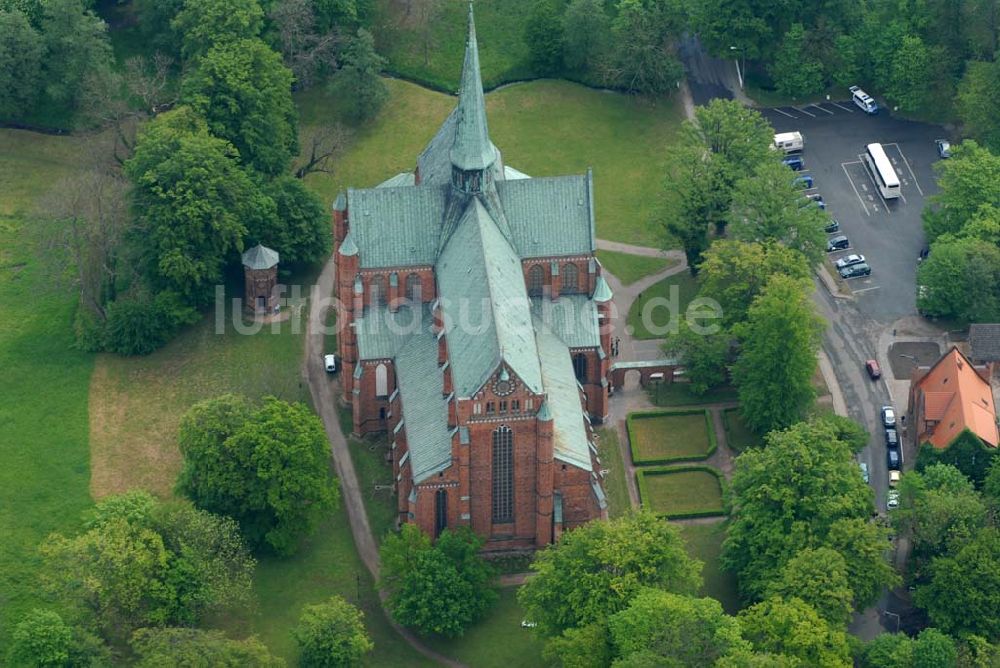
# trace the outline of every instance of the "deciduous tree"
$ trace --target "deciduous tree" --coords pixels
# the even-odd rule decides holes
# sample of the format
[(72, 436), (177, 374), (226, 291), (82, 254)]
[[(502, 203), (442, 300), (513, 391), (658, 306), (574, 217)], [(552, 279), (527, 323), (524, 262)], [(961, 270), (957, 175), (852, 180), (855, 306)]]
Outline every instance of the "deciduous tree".
[(66, 666), (91, 666), (95, 668), (111, 665), (110, 651), (100, 640), (82, 628), (69, 626), (57, 612), (33, 608), (14, 628), (7, 656), (7, 665), (43, 668), (60, 668)]
[(111, 65), (112, 53), (107, 34), (107, 25), (86, 6), (82, 0), (47, 0), (43, 5), (40, 30), (46, 49), (45, 57), (42, 64), (44, 89), (47, 98), (53, 103), (73, 108), (78, 102), (84, 80), (89, 73), (108, 69)]
[(0, 43), (0, 119), (13, 120), (24, 118), (34, 107), (39, 92), (45, 83), (41, 80), (43, 56), (45, 51), (42, 37), (30, 23), (25, 15), (17, 9), (8, 10), (0, 8), (0, 33), (4, 36)]
[(530, 568), (537, 574), (521, 587), (518, 598), (529, 618), (536, 622), (542, 635), (555, 636), (568, 629), (603, 620), (626, 607), (643, 587), (655, 587), (678, 593), (691, 594), (699, 587), (701, 564), (688, 556), (677, 529), (650, 512), (643, 511), (607, 522), (592, 522), (563, 535), (558, 543), (537, 553)]
[(559, 72), (563, 65), (563, 55), (564, 43), (563, 24), (561, 19), (552, 3), (547, 0), (542, 0), (536, 3), (525, 25), (524, 39), (528, 47), (530, 62), (537, 72), (542, 75), (551, 75)]
[(564, 57), (567, 67), (572, 70), (591, 73), (597, 73), (608, 55), (610, 35), (610, 21), (603, 0), (571, 0), (563, 15)]
[(144, 628), (136, 631), (132, 636), (130, 644), (137, 657), (136, 666), (140, 668), (160, 668), (164, 666), (238, 666), (250, 668), (280, 668), (285, 665), (284, 661), (271, 655), (266, 646), (254, 636), (241, 640), (228, 639), (221, 631), (190, 628)]
[(177, 487), (201, 508), (234, 517), (249, 543), (258, 548), (266, 547), (281, 555), (293, 554), (303, 537), (311, 534), (324, 514), (337, 504), (337, 490), (330, 475), (328, 447), (324, 430), (317, 416), (302, 404), (291, 404), (268, 397), (259, 408), (251, 409), (244, 398), (225, 395), (195, 405), (182, 419), (179, 438), (184, 464)]
[(262, 220), (260, 227), (251, 227), (248, 231), (248, 245), (260, 243), (278, 251), (282, 262), (288, 264), (318, 262), (328, 254), (330, 246), (330, 226), (328, 216), (322, 201), (299, 180), (290, 176), (280, 176), (264, 186), (264, 192), (276, 205), (276, 214), (273, 218)]
[(1000, 318), (1000, 248), (988, 242), (975, 238), (954, 239), (948, 236), (939, 238), (933, 245), (931, 254), (918, 268), (917, 281), (920, 288), (917, 299), (918, 308), (926, 315), (954, 318), (962, 322), (992, 322)]
[(804, 665), (820, 668), (849, 668), (852, 664), (850, 646), (846, 633), (831, 626), (810, 606), (798, 598), (785, 599), (770, 598), (741, 612), (738, 617), (743, 635), (757, 651), (780, 654), (797, 659)]
[(768, 588), (767, 596), (787, 599), (797, 597), (812, 607), (826, 622), (835, 627), (845, 627), (850, 620), (853, 609), (854, 593), (850, 585), (846, 561), (836, 550), (828, 547), (802, 549), (785, 564), (778, 577)]
[(298, 626), (294, 630), (294, 635), (300, 649), (300, 665), (313, 668), (334, 668), (358, 665), (365, 654), (372, 650), (374, 646), (370, 639), (364, 626), (362, 613), (339, 596), (335, 596), (323, 603), (304, 607)]
[(260, 33), (263, 26), (264, 13), (258, 0), (184, 0), (183, 5), (171, 21), (171, 26), (176, 33), (181, 36), (181, 52), (185, 59), (192, 60), (199, 58), (208, 52), (212, 47), (242, 40), (256, 38)]
[(807, 31), (801, 23), (793, 23), (783, 37), (769, 69), (778, 91), (792, 98), (801, 98), (821, 91), (824, 87), (823, 68), (809, 42)]
[(617, 13), (611, 24), (612, 51), (607, 75), (611, 83), (631, 93), (654, 95), (662, 94), (674, 88), (683, 76), (683, 67), (675, 55), (677, 38), (681, 30), (683, 10), (679, 2), (669, 1), (649, 3), (638, 0), (618, 0)]
[(385, 61), (375, 50), (373, 37), (367, 30), (359, 29), (356, 36), (347, 41), (342, 58), (343, 64), (341, 69), (335, 76), (333, 82), (333, 91), (343, 100), (348, 118), (357, 123), (370, 119), (377, 115), (388, 98), (388, 90), (380, 76), (381, 71), (385, 65)]
[(183, 80), (182, 100), (205, 119), (212, 134), (229, 142), (237, 149), (244, 165), (272, 177), (284, 171), (298, 150), (297, 135), (297, 114), (291, 96), (292, 73), (284, 66), (279, 55), (258, 38), (228, 41), (208, 50), (198, 62), (197, 70)]
[(733, 377), (739, 391), (742, 414), (748, 425), (760, 433), (787, 427), (801, 419), (816, 394), (810, 382), (816, 370), (816, 357), (823, 325), (801, 281), (787, 276), (774, 276), (751, 305), (746, 322), (736, 327), (735, 332), (741, 342), (741, 349), (733, 370)]

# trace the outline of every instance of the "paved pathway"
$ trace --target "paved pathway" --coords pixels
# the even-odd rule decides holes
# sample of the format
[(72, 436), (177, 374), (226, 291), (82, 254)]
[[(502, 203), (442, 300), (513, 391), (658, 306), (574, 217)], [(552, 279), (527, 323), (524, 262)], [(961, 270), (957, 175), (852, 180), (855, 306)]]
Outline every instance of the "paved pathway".
[[(377, 546), (369, 524), (358, 479), (337, 414), (339, 383), (327, 374), (322, 363), (326, 309), (333, 292), (335, 260), (331, 256), (313, 288), (303, 364), (303, 373), (308, 381), (314, 405), (324, 424), (342, 491), (342, 497), (357, 551), (377, 584), (380, 566)], [(464, 665), (429, 649), (412, 633), (395, 622), (385, 608), (386, 592), (378, 591), (384, 614), (391, 625), (415, 650), (426, 657), (443, 665), (460, 668)]]

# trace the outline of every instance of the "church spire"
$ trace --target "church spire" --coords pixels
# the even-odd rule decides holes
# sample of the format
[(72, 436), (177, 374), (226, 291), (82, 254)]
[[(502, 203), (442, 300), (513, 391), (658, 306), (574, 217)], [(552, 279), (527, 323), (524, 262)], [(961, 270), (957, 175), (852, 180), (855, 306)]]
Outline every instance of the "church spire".
[(472, 5), (470, 1), (468, 20), (468, 39), (462, 73), (459, 95), (457, 124), (454, 141), (450, 153), (450, 158), (454, 167), (464, 172), (485, 170), (496, 161), (496, 150), (489, 138), (485, 107), (485, 103), (480, 71), (479, 58)]

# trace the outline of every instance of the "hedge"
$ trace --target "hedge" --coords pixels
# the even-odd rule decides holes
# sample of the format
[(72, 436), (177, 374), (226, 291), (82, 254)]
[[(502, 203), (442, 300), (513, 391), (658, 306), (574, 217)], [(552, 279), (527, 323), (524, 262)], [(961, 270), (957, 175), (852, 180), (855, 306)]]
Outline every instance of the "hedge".
[(694, 510), (685, 512), (667, 513), (658, 513), (666, 519), (683, 519), (705, 517), (719, 517), (728, 515), (725, 509), (725, 481), (720, 472), (715, 468), (705, 465), (695, 465), (644, 468), (636, 470), (636, 478), (639, 491), (641, 506), (652, 508), (648, 502), (649, 496), (647, 485), (647, 476), (696, 471), (709, 473), (714, 476), (718, 482), (723, 505), (719, 508)]
[[(687, 409), (685, 410), (659, 410), (629, 413), (626, 419), (630, 454), (633, 464), (639, 466), (668, 464), (677, 462), (694, 461), (702, 461), (712, 456), (717, 448), (717, 438), (715, 432), (710, 409)], [(691, 415), (704, 414), (709, 444), (704, 454), (696, 455), (682, 455), (663, 457), (643, 458), (637, 454), (635, 444), (638, 442), (633, 430), (633, 421), (661, 417)]]

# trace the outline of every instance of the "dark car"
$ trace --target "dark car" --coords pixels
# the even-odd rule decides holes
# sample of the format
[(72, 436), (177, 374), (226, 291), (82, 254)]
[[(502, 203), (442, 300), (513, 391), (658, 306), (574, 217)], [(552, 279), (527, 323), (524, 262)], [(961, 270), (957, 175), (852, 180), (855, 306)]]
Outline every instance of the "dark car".
[(796, 186), (802, 185), (802, 187), (806, 189), (810, 189), (814, 187), (814, 180), (812, 176), (808, 175), (802, 175), (795, 178), (793, 182)]
[(887, 447), (891, 449), (899, 447), (899, 441), (898, 434), (895, 428), (886, 428), (885, 431), (885, 438)]
[(835, 219), (833, 219), (824, 226), (824, 231), (829, 234), (838, 232), (840, 230), (839, 221)]
[(887, 461), (888, 469), (897, 471), (901, 470), (901, 457), (898, 449), (891, 448), (887, 450)]
[(791, 156), (788, 156), (782, 159), (782, 162), (791, 169), (795, 171), (801, 171), (804, 167), (804, 159), (800, 156), (795, 155)]
[(938, 155), (942, 159), (947, 159), (951, 157), (951, 146), (949, 141), (944, 139), (936, 139), (935, 143)]
[(821, 210), (825, 210), (826, 206), (825, 202), (822, 196), (818, 193), (813, 193), (805, 195), (807, 202), (815, 203)]
[(872, 380), (878, 380), (881, 376), (881, 372), (880, 367), (876, 359), (870, 359), (866, 361), (865, 366), (867, 372), (869, 376)]
[(860, 263), (851, 265), (839, 269), (839, 273), (842, 278), (847, 279), (871, 275), (871, 268), (865, 261)]
[(840, 235), (829, 238), (827, 246), (827, 252), (832, 252), (838, 250), (844, 250), (850, 248), (850, 243), (847, 237), (843, 235)]

